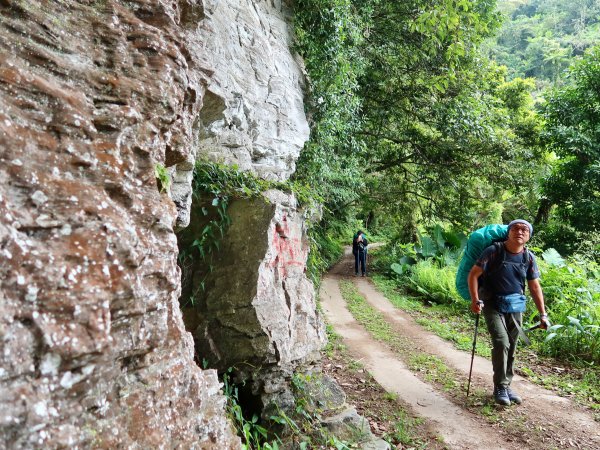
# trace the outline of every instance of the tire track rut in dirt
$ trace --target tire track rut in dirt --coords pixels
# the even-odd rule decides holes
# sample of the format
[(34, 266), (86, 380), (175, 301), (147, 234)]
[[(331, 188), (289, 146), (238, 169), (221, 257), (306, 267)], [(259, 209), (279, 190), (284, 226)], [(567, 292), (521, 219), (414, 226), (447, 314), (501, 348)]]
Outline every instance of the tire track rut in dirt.
[[(516, 376), (512, 384), (524, 398), (524, 404), (510, 408), (511, 420), (519, 424), (515, 430), (505, 430), (498, 424), (491, 424), (484, 418), (468, 409), (465, 400), (465, 393), (461, 390), (452, 396), (438, 392), (411, 372), (396, 354), (374, 339), (354, 319), (347, 309), (337, 283), (343, 279), (352, 279), (369, 304), (384, 314), (397, 333), (408, 339), (418, 351), (439, 357), (467, 379), (471, 355), (454, 348), (452, 344), (423, 329), (407, 314), (395, 308), (382, 294), (377, 291), (368, 279), (352, 277), (353, 263), (348, 250), (345, 257), (324, 277), (321, 289), (321, 300), (327, 320), (342, 337), (350, 352), (360, 359), (378, 383), (388, 391), (395, 393), (412, 408), (414, 412), (427, 420), (450, 448), (459, 449), (573, 448), (600, 449), (600, 427), (590, 414), (566, 399)], [(475, 357), (472, 386), (491, 391), (491, 362), (485, 358)]]

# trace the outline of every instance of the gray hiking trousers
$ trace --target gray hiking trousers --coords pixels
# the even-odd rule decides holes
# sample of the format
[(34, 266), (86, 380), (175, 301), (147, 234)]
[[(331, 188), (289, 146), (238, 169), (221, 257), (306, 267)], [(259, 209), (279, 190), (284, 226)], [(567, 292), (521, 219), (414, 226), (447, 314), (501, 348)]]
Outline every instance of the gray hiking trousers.
[(495, 386), (509, 387), (514, 374), (513, 367), (518, 339), (518, 329), (513, 321), (516, 320), (521, 327), (522, 321), (522, 313), (502, 314), (495, 310), (492, 304), (488, 302), (483, 309), (482, 312), (486, 321), (487, 327), (492, 339), (492, 350), (493, 380)]

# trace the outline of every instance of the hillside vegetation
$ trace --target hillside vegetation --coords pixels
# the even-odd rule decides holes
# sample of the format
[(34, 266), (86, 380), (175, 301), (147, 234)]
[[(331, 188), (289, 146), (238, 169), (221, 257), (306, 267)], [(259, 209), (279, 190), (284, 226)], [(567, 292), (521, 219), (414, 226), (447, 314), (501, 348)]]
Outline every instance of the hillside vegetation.
[(600, 3), (596, 0), (522, 0), (518, 1), (499, 1), (499, 7), (505, 18), (498, 34), (489, 42), (489, 55), (499, 63), (507, 66), (509, 77), (534, 77), (541, 87), (548, 87), (553, 83), (562, 83), (564, 71), (575, 57), (584, 55), (586, 50), (600, 42)]
[[(313, 131), (299, 162), (296, 179), (313, 188), (324, 204), (324, 218), (315, 233), (337, 235), (348, 223), (404, 242), (414, 241), (420, 228), (438, 222), (464, 233), (486, 223), (506, 222), (515, 217), (528, 217), (536, 227), (536, 246), (554, 247), (565, 256), (581, 252), (598, 259), (599, 191), (598, 151), (600, 138), (597, 128), (600, 97), (598, 51), (600, 5), (595, 1), (542, 0), (499, 2), (487, 0), (385, 2), (378, 0), (299, 0), (296, 5), (295, 20), (298, 50), (305, 59), (311, 85), (307, 102)], [(562, 58), (554, 59), (534, 52), (535, 47), (548, 51), (557, 45)]]

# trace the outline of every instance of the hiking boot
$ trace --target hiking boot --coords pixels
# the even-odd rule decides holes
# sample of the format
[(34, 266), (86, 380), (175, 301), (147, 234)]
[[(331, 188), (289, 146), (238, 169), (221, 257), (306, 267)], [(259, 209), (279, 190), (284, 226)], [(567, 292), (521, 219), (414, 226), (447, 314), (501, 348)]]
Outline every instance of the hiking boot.
[(510, 387), (506, 388), (506, 393), (511, 403), (520, 404), (522, 403), (522, 398), (516, 393), (510, 389)]
[(357, 271), (355, 274), (355, 276), (358, 276), (359, 275)]
[(504, 387), (500, 386), (496, 386), (494, 389), (494, 394), (493, 392), (494, 398), (496, 403), (505, 406), (509, 406), (511, 405), (511, 401), (508, 395), (508, 389)]

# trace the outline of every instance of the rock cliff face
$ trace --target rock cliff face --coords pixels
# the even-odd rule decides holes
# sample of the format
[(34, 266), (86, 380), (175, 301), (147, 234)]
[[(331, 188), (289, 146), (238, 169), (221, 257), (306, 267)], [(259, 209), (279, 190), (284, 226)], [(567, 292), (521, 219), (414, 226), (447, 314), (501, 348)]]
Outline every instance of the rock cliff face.
[[(235, 368), (234, 373), (251, 385), (252, 395), (259, 397), (263, 408), (273, 403), (285, 405), (290, 401), (289, 381), (296, 370), (305, 371), (319, 359), (319, 351), (325, 342), (325, 333), (322, 321), (317, 313), (313, 286), (304, 273), (308, 252), (308, 246), (304, 221), (293, 196), (277, 191), (267, 191), (264, 198), (236, 201), (227, 209), (232, 221), (208, 270), (203, 260), (185, 266), (184, 279), (184, 297), (190, 296), (189, 292), (202, 292), (196, 296), (194, 307), (184, 307), (185, 322), (195, 338), (198, 355), (220, 370)], [(190, 228), (180, 235), (180, 243), (191, 242), (204, 226), (199, 208), (194, 208)]]
[[(288, 35), (283, 5), (267, 1), (116, 0), (0, 0), (0, 307), (0, 446), (10, 448), (56, 447), (153, 448), (240, 448), (240, 443), (224, 416), (224, 399), (214, 370), (200, 370), (193, 361), (193, 338), (185, 331), (178, 301), (181, 288), (174, 229), (188, 225), (190, 168), (199, 153), (238, 164), (267, 178), (282, 179), (289, 175), (307, 134), (301, 99), (301, 71), (287, 49)], [(158, 163), (168, 167), (174, 179), (172, 199), (156, 185), (155, 172)], [(256, 306), (258, 316), (283, 292), (261, 285), (263, 304)], [(279, 345), (279, 355), (301, 361), (317, 347), (310, 344), (304, 353)], [(267, 353), (271, 357), (280, 341), (280, 329), (268, 331), (274, 336)], [(302, 320), (319, 330), (319, 320), (312, 311)], [(312, 288), (294, 274), (298, 286)]]
[(290, 52), (291, 39), (288, 21), (288, 10), (281, 0), (237, 0), (221, 1), (207, 0), (205, 4), (204, 17), (195, 36), (194, 53), (203, 67), (212, 67), (203, 100), (203, 106), (196, 119), (197, 145), (187, 159), (175, 166), (173, 196), (179, 210), (178, 229), (188, 225), (191, 200), (190, 182), (195, 158), (200, 155), (215, 160), (238, 165), (241, 170), (251, 171), (266, 179), (285, 180), (294, 172), (296, 160), (309, 134), (302, 98), (303, 76), (300, 65)]

